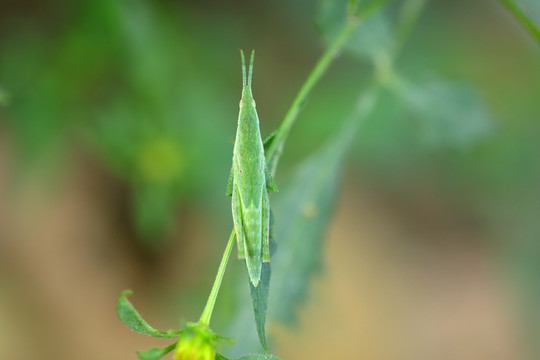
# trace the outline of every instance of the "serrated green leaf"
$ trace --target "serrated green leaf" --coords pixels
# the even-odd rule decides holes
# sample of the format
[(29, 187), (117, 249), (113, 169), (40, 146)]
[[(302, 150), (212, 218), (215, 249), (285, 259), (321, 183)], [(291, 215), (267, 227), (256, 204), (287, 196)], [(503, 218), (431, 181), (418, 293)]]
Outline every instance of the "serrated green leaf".
[(275, 238), (279, 245), (279, 249), (272, 260), (273, 276), (269, 300), (269, 315), (284, 322), (290, 322), (294, 319), (293, 308), (306, 297), (308, 283), (310, 278), (320, 265), (321, 242), (334, 207), (339, 183), (342, 171), (344, 154), (351, 144), (355, 130), (346, 127), (323, 147), (307, 159), (300, 165), (292, 178), (275, 198), (273, 205), (276, 222), (274, 229)]
[(149, 350), (141, 351), (136, 351), (137, 355), (140, 360), (157, 360), (161, 358), (167, 354), (175, 348), (176, 344), (176, 342), (164, 348), (153, 347), (148, 349)]
[(396, 88), (398, 96), (405, 102), (419, 122), (419, 129), (424, 141), (431, 145), (455, 147), (460, 147), (468, 145), (486, 137), (492, 132), (493, 124), (490, 114), (483, 102), (474, 89), (463, 84), (450, 82), (436, 81), (421, 83), (413, 83), (400, 80)]
[(126, 298), (132, 294), (132, 290), (124, 290), (121, 294), (117, 303), (117, 314), (119, 319), (133, 331), (139, 333), (154, 337), (163, 338), (174, 338), (179, 336), (181, 332), (180, 330), (174, 330), (162, 331), (152, 328), (147, 322), (143, 320), (139, 313), (135, 309), (131, 303)]
[(361, 57), (373, 57), (378, 54), (388, 52), (393, 40), (389, 16), (384, 12), (377, 9), (387, 1), (381, 0), (367, 1), (332, 0), (321, 0), (316, 20), (317, 27), (326, 41), (331, 41), (341, 30), (345, 25), (348, 20), (348, 16), (353, 12), (357, 15), (361, 12), (363, 17), (361, 22), (350, 36), (348, 41), (343, 48)]

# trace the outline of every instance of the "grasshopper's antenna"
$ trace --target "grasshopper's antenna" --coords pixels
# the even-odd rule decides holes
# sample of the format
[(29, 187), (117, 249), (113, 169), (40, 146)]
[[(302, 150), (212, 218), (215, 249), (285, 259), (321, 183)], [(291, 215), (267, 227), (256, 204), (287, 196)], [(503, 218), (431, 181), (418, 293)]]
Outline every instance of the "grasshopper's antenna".
[(254, 55), (254, 51), (253, 49), (250, 58), (250, 62), (248, 78), (248, 87), (251, 88), (251, 82), (253, 71)]
[(242, 71), (243, 87), (247, 86), (246, 85), (246, 73), (245, 58), (243, 50), (240, 50), (241, 55), (242, 67)]

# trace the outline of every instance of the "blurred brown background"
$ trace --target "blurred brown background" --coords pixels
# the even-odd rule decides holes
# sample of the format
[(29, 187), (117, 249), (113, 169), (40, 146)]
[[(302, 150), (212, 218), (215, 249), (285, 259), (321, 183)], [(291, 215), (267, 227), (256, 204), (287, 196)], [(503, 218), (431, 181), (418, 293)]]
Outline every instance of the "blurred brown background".
[[(168, 343), (133, 333), (115, 317), (115, 303), (122, 289), (133, 288), (132, 302), (155, 328), (177, 328), (181, 321), (195, 321), (201, 313), (231, 226), (230, 203), (224, 192), (230, 165), (240, 89), (239, 48), (256, 50), (254, 88), (263, 134), (275, 128), (325, 45), (312, 23), (318, 11), (315, 2), (121, 1), (29, 1), (3, 1), (0, 5), (0, 325), (0, 359), (135, 359), (134, 350)], [(309, 279), (309, 297), (294, 309), (298, 318), (293, 325), (270, 321), (268, 327), (272, 352), (283, 359), (461, 360), (536, 359), (540, 354), (540, 280), (540, 48), (497, 1), (429, 1), (395, 66), (411, 83), (434, 79), (473, 86), (489, 116), (488, 126), (453, 113), (451, 126), (424, 119), (390, 91), (383, 92), (376, 110), (365, 121), (349, 157), (337, 205), (322, 248), (322, 269)], [(374, 70), (370, 62), (346, 51), (316, 88), (291, 134), (277, 178), (278, 184), (286, 184), (299, 161), (317, 148), (344, 118)], [(245, 276), (242, 262), (232, 256), (214, 318), (216, 330), (227, 331), (225, 311), (234, 301), (235, 276)], [(535, 0), (523, 0), (521, 4), (536, 22), (540, 19), (540, 7)], [(403, 2), (395, 1), (388, 10), (391, 19)], [(477, 133), (478, 125), (490, 129)]]

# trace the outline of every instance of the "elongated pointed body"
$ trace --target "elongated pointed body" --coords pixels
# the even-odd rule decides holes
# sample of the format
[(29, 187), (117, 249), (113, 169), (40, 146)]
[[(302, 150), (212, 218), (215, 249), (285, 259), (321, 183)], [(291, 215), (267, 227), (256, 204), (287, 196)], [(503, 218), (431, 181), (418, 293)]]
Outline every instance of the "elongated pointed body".
[(232, 212), (237, 241), (239, 258), (245, 258), (250, 280), (254, 286), (258, 285), (261, 275), (262, 261), (270, 262), (269, 245), (269, 224), (270, 212), (267, 185), (273, 190), (277, 190), (266, 166), (263, 144), (259, 127), (259, 121), (251, 88), (251, 81), (253, 69), (254, 52), (252, 51), (248, 76), (246, 77), (245, 55), (241, 51), (242, 63), (243, 86), (234, 151), (233, 156), (233, 162), (227, 190), (227, 194), (232, 197)]

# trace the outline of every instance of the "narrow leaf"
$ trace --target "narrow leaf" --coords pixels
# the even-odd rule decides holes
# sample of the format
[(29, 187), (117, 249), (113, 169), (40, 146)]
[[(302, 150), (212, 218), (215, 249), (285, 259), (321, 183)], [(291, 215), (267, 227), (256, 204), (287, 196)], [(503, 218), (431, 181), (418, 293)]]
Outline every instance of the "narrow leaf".
[(126, 298), (133, 293), (131, 290), (124, 290), (121, 294), (117, 304), (117, 314), (119, 319), (133, 331), (139, 333), (154, 337), (163, 338), (171, 338), (178, 337), (182, 331), (176, 330), (161, 331), (153, 328), (147, 323), (142, 318), (132, 305)]
[(267, 301), (269, 293), (269, 289), (271, 273), (271, 268), (270, 263), (263, 263), (260, 282), (258, 286), (254, 288), (253, 283), (249, 282), (251, 298), (254, 311), (256, 326), (258, 335), (262, 348), (266, 351), (268, 351), (266, 340), (265, 329), (267, 306)]
[(140, 360), (157, 360), (161, 358), (167, 354), (175, 348), (176, 344), (176, 342), (164, 348), (153, 347), (148, 349), (149, 350), (141, 351), (136, 351), (137, 355)]
[[(267, 306), (271, 274), (271, 263), (263, 263), (260, 282), (258, 286), (254, 288), (253, 283), (249, 282), (251, 299), (254, 312), (256, 328), (260, 344), (266, 353), (268, 350), (266, 340), (265, 326), (266, 320)], [(272, 210), (270, 213), (270, 237), (269, 241), (270, 245), (270, 253), (272, 257), (275, 252), (276, 244), (273, 235), (274, 220)]]

